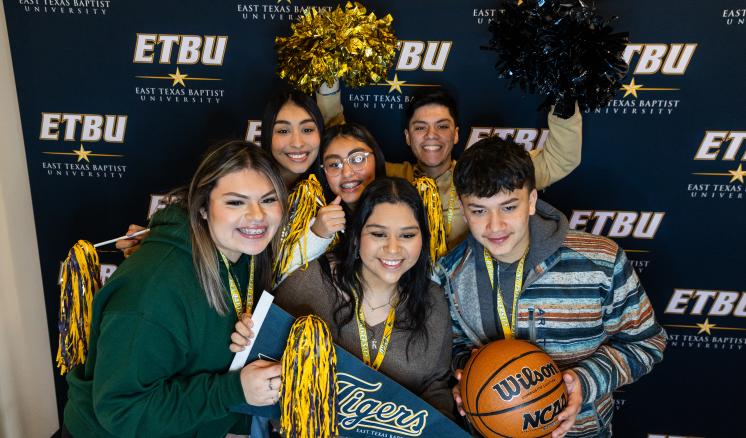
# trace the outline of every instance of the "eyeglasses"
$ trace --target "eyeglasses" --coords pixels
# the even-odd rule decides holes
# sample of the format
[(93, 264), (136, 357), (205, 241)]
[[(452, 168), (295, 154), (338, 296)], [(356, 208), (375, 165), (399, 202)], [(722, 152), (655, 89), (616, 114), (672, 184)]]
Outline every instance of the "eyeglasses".
[(325, 160), (323, 165), (321, 167), (325, 170), (327, 174), (334, 176), (338, 175), (342, 172), (345, 161), (354, 172), (359, 172), (364, 169), (364, 168), (367, 163), (368, 157), (372, 152), (361, 152), (363, 151), (350, 154), (349, 156), (343, 159), (337, 158), (332, 158)]

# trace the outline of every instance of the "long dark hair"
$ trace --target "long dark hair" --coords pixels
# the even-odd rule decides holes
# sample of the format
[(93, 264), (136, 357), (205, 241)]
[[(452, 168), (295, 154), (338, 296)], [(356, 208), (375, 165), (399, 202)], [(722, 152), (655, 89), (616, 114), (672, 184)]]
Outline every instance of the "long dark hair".
[[(270, 153), (273, 161), (275, 160), (271, 154), (271, 147), (272, 135), (277, 116), (284, 105), (288, 103), (292, 103), (303, 109), (310, 115), (316, 126), (321, 138), (324, 134), (324, 121), (323, 116), (319, 108), (314, 99), (299, 91), (283, 86), (276, 91), (270, 98), (267, 103), (264, 110), (262, 121), (261, 147)], [(297, 181), (303, 180), (311, 173), (318, 174), (321, 169), (321, 149), (315, 161), (306, 172), (298, 177)]]
[(425, 323), (430, 313), (431, 305), (429, 294), (431, 259), (428, 251), (430, 238), (426, 215), (422, 200), (412, 184), (401, 178), (382, 177), (375, 180), (365, 189), (353, 214), (345, 236), (332, 252), (331, 257), (336, 264), (332, 270), (327, 258), (322, 257), (320, 261), (323, 278), (346, 294), (351, 299), (346, 299), (337, 294), (334, 312), (334, 320), (338, 330), (352, 320), (355, 314), (355, 303), (352, 298), (354, 290), (362, 293), (362, 286), (359, 277), (362, 267), (362, 261), (358, 256), (362, 229), (376, 206), (383, 203), (404, 204), (410, 207), (418, 224), (422, 238), (422, 248), (417, 261), (399, 280), (399, 309), (405, 311), (397, 319), (396, 328), (412, 331), (405, 350), (408, 358), (410, 345), (414, 339), (422, 339), (427, 346), (428, 338)]
[[(372, 134), (362, 124), (351, 122), (333, 126), (326, 130), (322, 138), (318, 156), (320, 163), (323, 162), (323, 156), (330, 143), (338, 137), (348, 137), (362, 142), (372, 150), (375, 160), (375, 178), (377, 179), (386, 176), (385, 163), (385, 158), (383, 152)], [(320, 166), (317, 173), (317, 178), (320, 182), (324, 191), (324, 195), (327, 202), (331, 202), (336, 196), (331, 190), (324, 171)], [(349, 209), (345, 209), (347, 214)]]

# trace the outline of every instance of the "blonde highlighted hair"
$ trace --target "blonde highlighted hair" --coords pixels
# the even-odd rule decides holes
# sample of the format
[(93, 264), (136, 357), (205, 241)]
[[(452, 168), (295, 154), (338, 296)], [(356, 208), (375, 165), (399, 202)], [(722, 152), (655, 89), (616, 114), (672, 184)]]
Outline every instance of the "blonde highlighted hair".
[[(283, 211), (282, 222), (277, 230), (282, 230), (287, 218), (287, 192), (278, 170), (268, 153), (255, 144), (238, 140), (234, 140), (213, 147), (208, 150), (201, 161), (192, 179), (185, 197), (181, 197), (181, 204), (187, 209), (192, 246), (192, 256), (197, 277), (209, 304), (218, 314), (223, 315), (229, 310), (226, 291), (227, 287), (220, 277), (219, 261), (217, 248), (211, 236), (207, 221), (203, 217), (203, 212), (209, 210), (210, 194), (220, 178), (228, 174), (246, 169), (254, 170), (266, 176), (274, 187)], [(271, 290), (273, 256), (279, 248), (280, 232), (277, 232), (268, 247), (259, 254), (254, 256), (256, 269), (254, 291)]]

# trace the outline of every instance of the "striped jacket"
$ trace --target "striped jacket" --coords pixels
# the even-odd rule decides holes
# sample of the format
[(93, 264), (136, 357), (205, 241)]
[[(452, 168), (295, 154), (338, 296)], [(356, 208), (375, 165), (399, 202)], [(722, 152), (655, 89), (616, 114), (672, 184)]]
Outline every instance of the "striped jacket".
[[(568, 231), (558, 249), (527, 272), (517, 304), (516, 337), (533, 341), (551, 356), (562, 370), (572, 369), (578, 375), (583, 394), (582, 406), (568, 437), (609, 436), (614, 405), (612, 392), (621, 386), (632, 382), (649, 372), (655, 364), (661, 361), (666, 342), (665, 332), (655, 319), (652, 306), (624, 252), (610, 239), (576, 231)], [(449, 304), (453, 328), (453, 368), (462, 368), (472, 349), (489, 343), (479, 315), (475, 259), (468, 242), (463, 242), (441, 259), (435, 271), (435, 278), (445, 289)], [(490, 289), (478, 293), (493, 293)]]

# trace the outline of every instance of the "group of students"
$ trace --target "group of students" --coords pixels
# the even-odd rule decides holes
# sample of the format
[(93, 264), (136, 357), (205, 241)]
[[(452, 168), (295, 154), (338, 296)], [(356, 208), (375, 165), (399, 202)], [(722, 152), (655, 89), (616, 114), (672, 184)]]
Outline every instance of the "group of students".
[[(230, 413), (229, 408), (238, 404), (269, 405), (278, 402), (281, 373), (279, 364), (257, 359), (236, 373), (227, 371), (234, 353), (245, 348), (253, 339), (251, 311), (262, 290), (274, 291), (275, 302), (294, 316), (316, 314), (327, 322), (338, 345), (404, 386), (449, 417), (463, 412), (456, 382), (471, 351), (493, 340), (512, 337), (534, 341), (552, 356), (565, 373), (570, 402), (560, 415), (561, 426), (551, 436), (610, 436), (613, 390), (642, 376), (662, 359), (666, 334), (656, 322), (651, 305), (622, 250), (609, 239), (569, 230), (565, 216), (537, 198), (537, 191), (568, 174), (580, 161), (581, 122), (579, 113), (566, 120), (549, 115), (550, 133), (544, 148), (531, 154), (511, 140), (489, 137), (469, 147), (456, 162), (451, 156), (458, 139), (456, 101), (443, 90), (427, 91), (415, 97), (406, 111), (405, 139), (417, 159), (417, 163), (387, 164), (380, 148), (365, 126), (344, 122), (338, 89), (313, 98), (287, 90), (270, 99), (263, 120), (262, 147), (236, 140), (208, 149), (188, 186), (170, 195), (171, 203), (153, 216), (147, 239), (119, 243), (128, 258), (95, 296), (87, 362), (68, 374), (69, 394), (64, 417), (63, 436), (220, 436), (261, 432), (251, 417)], [(296, 212), (288, 211), (287, 194), (312, 175), (321, 182), (327, 204), (318, 209), (287, 272), (278, 277), (273, 271), (283, 232)], [(412, 180), (421, 175), (435, 179), (441, 199), (449, 253), (437, 261), (430, 257), (428, 215)]]

